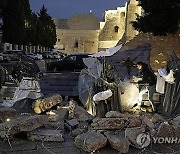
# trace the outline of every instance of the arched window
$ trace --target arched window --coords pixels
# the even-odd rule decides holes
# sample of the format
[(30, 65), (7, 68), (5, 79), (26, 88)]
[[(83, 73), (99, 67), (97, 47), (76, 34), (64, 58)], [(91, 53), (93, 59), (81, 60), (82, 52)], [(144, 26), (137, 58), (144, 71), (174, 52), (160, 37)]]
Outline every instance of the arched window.
[(78, 41), (76, 41), (74, 45), (75, 48), (78, 48)]
[(114, 30), (117, 34), (118, 32), (119, 27), (117, 26), (116, 27), (115, 25)]

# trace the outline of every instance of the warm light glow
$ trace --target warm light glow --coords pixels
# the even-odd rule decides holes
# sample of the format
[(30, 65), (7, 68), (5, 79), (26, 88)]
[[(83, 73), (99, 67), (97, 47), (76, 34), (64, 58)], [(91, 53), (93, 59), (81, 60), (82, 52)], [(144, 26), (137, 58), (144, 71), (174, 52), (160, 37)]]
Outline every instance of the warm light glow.
[(9, 122), (10, 120), (10, 118), (7, 118), (6, 121)]

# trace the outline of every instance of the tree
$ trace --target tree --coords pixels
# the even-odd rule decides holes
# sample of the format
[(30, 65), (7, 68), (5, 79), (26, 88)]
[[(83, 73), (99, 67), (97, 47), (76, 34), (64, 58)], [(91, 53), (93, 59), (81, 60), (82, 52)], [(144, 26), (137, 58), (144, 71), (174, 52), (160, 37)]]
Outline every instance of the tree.
[(7, 4), (3, 11), (3, 41), (6, 42), (17, 44), (21, 44), (23, 43), (24, 35), (24, 20), (23, 9), (22, 0), (7, 0)]
[(160, 35), (161, 36), (165, 36), (170, 33), (176, 33), (179, 28), (180, 14), (180, 1), (178, 0), (136, 0), (140, 3), (138, 5), (142, 7), (143, 11), (144, 11), (142, 16), (137, 16), (136, 21), (131, 22), (134, 28), (140, 32), (144, 32), (145, 33), (149, 32), (156, 36)]
[(39, 28), (38, 34), (39, 33), (40, 33), (39, 36), (41, 36), (40, 41), (40, 45), (47, 47), (53, 48), (53, 44), (54, 46), (56, 42), (56, 28), (54, 23), (51, 17), (47, 12), (47, 10), (43, 4), (43, 6), (40, 11), (39, 15), (39, 19), (37, 27)]

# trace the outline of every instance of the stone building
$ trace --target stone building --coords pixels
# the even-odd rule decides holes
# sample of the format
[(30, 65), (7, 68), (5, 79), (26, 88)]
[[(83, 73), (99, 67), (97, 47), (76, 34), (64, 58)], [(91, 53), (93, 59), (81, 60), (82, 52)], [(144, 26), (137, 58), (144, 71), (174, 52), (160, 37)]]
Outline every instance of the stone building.
[(126, 3), (124, 7), (119, 7), (118, 6), (116, 10), (109, 10), (105, 11), (104, 20), (103, 22), (99, 20), (92, 14), (78, 14), (74, 16), (70, 19), (55, 19), (54, 21), (56, 25), (57, 37), (57, 41), (55, 47), (56, 48), (60, 50), (62, 50), (66, 53), (83, 52), (88, 52), (92, 53), (115, 46), (119, 41), (120, 40), (124, 40), (125, 37), (126, 41), (125, 42), (133, 38), (137, 33), (133, 28), (130, 23), (130, 21), (135, 20), (135, 13), (140, 14), (141, 10), (137, 5), (137, 4), (136, 0), (131, 0), (127, 3)]
[(137, 14), (141, 16), (142, 10), (139, 6), (137, 6), (138, 2), (135, 0), (129, 0), (124, 7), (119, 7), (115, 10), (109, 10), (105, 11), (104, 16), (104, 21), (99, 20), (92, 14), (84, 14), (76, 15), (70, 19), (56, 19), (55, 23), (57, 27), (57, 42), (55, 47), (62, 50), (66, 53), (83, 52), (94, 53), (120, 44), (124, 44), (122, 50), (130, 49), (135, 48), (140, 45), (146, 43), (151, 43), (151, 55), (150, 59), (152, 68), (156, 70), (160, 67), (165, 67), (167, 60), (167, 51), (174, 51), (180, 58), (180, 32), (177, 32), (177, 34), (172, 34), (165, 37), (159, 37), (148, 34), (138, 33), (132, 26), (130, 22), (135, 20)]
[(94, 15), (90, 14), (78, 14), (69, 19), (58, 19), (54, 20), (55, 24), (56, 24), (57, 38), (57, 42), (55, 48), (62, 50), (66, 53), (69, 54), (69, 53), (84, 52), (93, 53), (98, 51), (98, 42), (99, 30), (100, 26), (99, 21)]

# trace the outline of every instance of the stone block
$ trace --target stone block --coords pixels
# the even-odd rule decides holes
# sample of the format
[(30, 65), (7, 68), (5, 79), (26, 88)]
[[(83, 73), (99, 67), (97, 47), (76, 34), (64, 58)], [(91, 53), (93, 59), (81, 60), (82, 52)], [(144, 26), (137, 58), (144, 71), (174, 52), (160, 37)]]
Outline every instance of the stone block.
[(33, 131), (28, 134), (28, 139), (32, 141), (51, 141), (60, 142), (64, 142), (64, 139), (63, 134), (61, 130), (57, 130), (45, 129), (39, 129), (34, 131)]
[(97, 132), (93, 131), (89, 132), (88, 132), (78, 135), (75, 139), (75, 145), (79, 148), (83, 149), (85, 151), (89, 152), (93, 152), (105, 146), (106, 146), (107, 141), (106, 137), (105, 137), (101, 134)]
[(94, 129), (103, 130), (117, 130), (117, 129), (119, 130), (124, 128), (125, 126), (124, 119), (122, 118), (100, 118), (95, 120), (94, 120), (92, 124), (91, 125)]
[(107, 138), (112, 148), (113, 148), (117, 150), (121, 153), (127, 153), (129, 151), (129, 147), (130, 143), (128, 139), (128, 138), (125, 137), (125, 132), (123, 131), (118, 131), (112, 132), (114, 131), (109, 131), (105, 133), (105, 135)]

